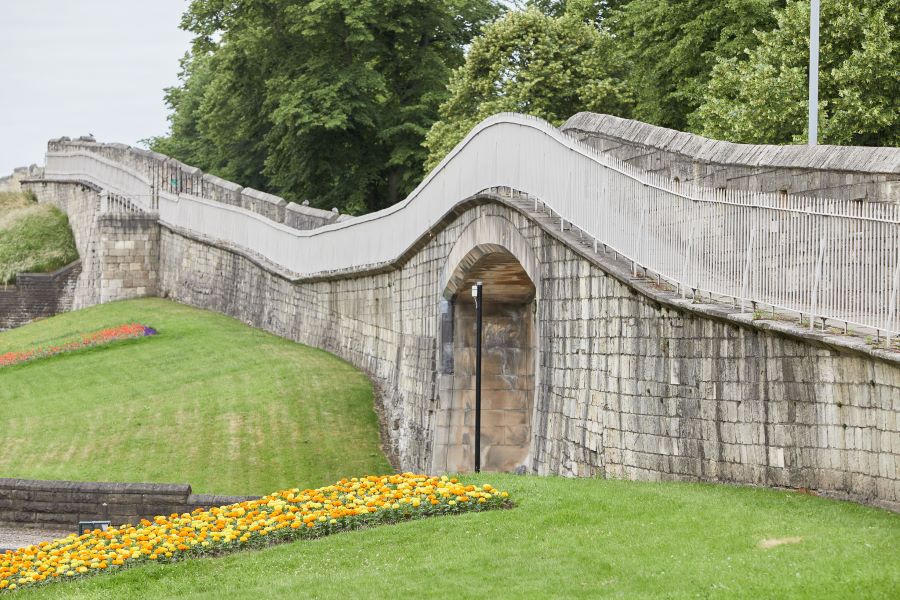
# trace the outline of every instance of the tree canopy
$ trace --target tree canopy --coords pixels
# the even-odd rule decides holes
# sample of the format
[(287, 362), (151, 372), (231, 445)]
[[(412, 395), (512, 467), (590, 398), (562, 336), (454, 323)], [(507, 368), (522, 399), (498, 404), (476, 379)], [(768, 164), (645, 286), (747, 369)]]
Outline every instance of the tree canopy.
[[(314, 205), (357, 213), (376, 210), (400, 200), (479, 120), (501, 111), (525, 112), (558, 124), (578, 111), (598, 111), (732, 141), (780, 143), (806, 142), (809, 0), (353, 0), (192, 0), (181, 25), (196, 36), (190, 53), (183, 59), (179, 85), (166, 91), (171, 127), (169, 135), (152, 140), (151, 147), (209, 172), (295, 200), (309, 199)], [(820, 71), (820, 141), (836, 144), (897, 145), (900, 141), (899, 0), (822, 0)]]
[[(819, 139), (822, 144), (900, 145), (900, 0), (824, 0), (821, 5), (819, 91)], [(722, 58), (713, 69), (705, 100), (691, 120), (693, 129), (708, 136), (748, 143), (802, 143), (807, 141), (807, 110), (809, 43), (809, 0), (792, 1), (777, 16), (777, 26), (771, 31), (757, 32), (758, 44), (744, 59)]]
[(426, 152), (421, 144), (441, 102), (447, 97), (446, 82), (452, 69), (463, 62), (463, 50), (485, 23), (501, 12), (500, 4), (490, 0), (192, 0), (181, 26), (196, 35), (192, 50), (182, 63), (181, 85), (167, 91), (166, 99), (172, 111), (170, 136), (153, 140), (151, 147), (209, 171), (295, 199), (308, 198), (315, 205), (359, 212), (375, 210), (396, 202), (418, 182)]
[(657, 125), (683, 130), (687, 128), (689, 115), (701, 105), (711, 70), (718, 60), (740, 57), (746, 48), (751, 48), (758, 42), (753, 30), (768, 30), (775, 24), (774, 9), (784, 4), (782, 0), (632, 0), (619, 6), (606, 22), (614, 33), (618, 45), (629, 66), (629, 86), (635, 100), (634, 118)]
[(631, 102), (624, 82), (625, 72), (609, 34), (583, 19), (583, 15), (565, 12), (557, 17), (545, 15), (532, 6), (523, 11), (510, 12), (488, 26), (473, 43), (467, 54), (465, 64), (453, 72), (449, 83), (450, 97), (440, 108), (440, 120), (432, 126), (425, 143), (430, 152), (426, 170), (432, 168), (482, 119), (499, 112), (512, 111), (530, 114), (558, 124), (578, 111), (587, 110), (628, 115)]

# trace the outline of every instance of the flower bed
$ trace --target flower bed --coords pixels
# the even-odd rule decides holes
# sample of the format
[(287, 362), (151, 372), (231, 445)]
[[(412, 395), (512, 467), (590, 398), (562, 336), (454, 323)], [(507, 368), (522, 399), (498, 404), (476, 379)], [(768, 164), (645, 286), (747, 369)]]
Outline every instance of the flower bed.
[(465, 485), (454, 478), (425, 476), (406, 473), (401, 475), (372, 476), (342, 480), (331, 486), (305, 490), (293, 489), (277, 492), (257, 500), (166, 517), (158, 516), (152, 521), (143, 520), (138, 526), (127, 525), (68, 537), (0, 555), (0, 591), (14, 590), (56, 580), (72, 579), (149, 562), (170, 562), (190, 557), (215, 555), (250, 547), (258, 547), (305, 537), (317, 537), (337, 532), (431, 516), (496, 509), (513, 505), (507, 495), (488, 484), (481, 486)]
[(118, 340), (149, 336), (157, 334), (156, 330), (148, 326), (135, 323), (130, 323), (82, 335), (79, 339), (63, 342), (55, 345), (41, 346), (30, 350), (8, 352), (0, 355), (0, 367), (19, 364), (40, 358), (47, 357), (66, 352), (74, 351), (90, 347), (106, 344)]

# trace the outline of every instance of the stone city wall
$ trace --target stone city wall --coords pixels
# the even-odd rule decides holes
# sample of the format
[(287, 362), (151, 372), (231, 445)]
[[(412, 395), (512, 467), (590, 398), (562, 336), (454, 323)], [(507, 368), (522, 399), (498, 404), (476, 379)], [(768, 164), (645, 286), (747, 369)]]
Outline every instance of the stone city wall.
[[(466, 229), (492, 219), (525, 238), (538, 261), (536, 394), (531, 422), (531, 452), (525, 470), (543, 474), (716, 481), (812, 489), (893, 508), (900, 506), (898, 410), (900, 406), (900, 369), (896, 358), (860, 347), (844, 347), (828, 337), (805, 334), (803, 329), (737, 318), (715, 306), (692, 305), (645, 285), (638, 290), (625, 266), (603, 263), (580, 249), (574, 232), (560, 233), (525, 206), (488, 198), (458, 212), (418, 250), (389, 271), (326, 280), (293, 282), (252, 256), (164, 228), (160, 240), (160, 293), (180, 302), (225, 313), (282, 336), (331, 351), (369, 373), (380, 392), (387, 442), (403, 469), (439, 470), (446, 464), (449, 449), (440, 447), (455, 413), (467, 410), (441, 394), (440, 373), (442, 274), (450, 250)], [(486, 409), (490, 409), (490, 390), (485, 392)]]
[[(900, 506), (898, 413), (900, 409), (900, 361), (896, 353), (875, 349), (858, 339), (811, 331), (780, 321), (756, 320), (722, 305), (692, 303), (651, 282), (632, 277), (630, 266), (589, 250), (576, 230), (560, 231), (560, 223), (534, 211), (534, 202), (488, 194), (460, 201), (448, 198), (448, 214), (399, 259), (375, 268), (298, 280), (252, 253), (165, 223), (157, 226), (150, 217), (96, 215), (98, 191), (79, 182), (28, 183), (43, 201), (53, 201), (69, 214), (84, 263), (74, 297), (76, 306), (145, 293), (228, 314), (275, 334), (333, 352), (369, 374), (376, 387), (386, 451), (403, 470), (443, 471), (467, 466), (460, 445), (471, 438), (471, 393), (467, 361), (472, 349), (459, 328), (471, 325), (462, 305), (450, 306), (467, 274), (459, 270), (500, 251), (513, 255), (534, 285), (534, 302), (516, 308), (513, 323), (532, 318), (529, 346), (520, 353), (513, 335), (498, 335), (496, 368), (485, 390), (485, 409), (495, 413), (491, 428), (512, 461), (514, 440), (525, 434), (525, 457), (515, 457), (523, 471), (545, 474), (715, 481), (811, 489), (896, 509)], [(865, 182), (868, 200), (892, 200), (893, 180), (861, 171), (852, 148), (841, 163), (831, 151), (818, 170), (796, 158), (791, 163), (745, 156), (743, 167), (754, 173), (746, 178), (722, 174), (736, 165), (707, 161), (684, 151), (654, 149), (654, 160), (683, 175), (687, 164), (695, 180), (754, 188), (769, 186), (766, 177), (795, 181), (786, 193), (820, 192), (825, 171), (841, 180), (839, 196)], [(231, 185), (154, 154), (78, 141), (151, 173), (150, 181), (168, 181), (183, 191), (246, 207), (299, 228), (316, 227), (314, 208), (281, 205), (278, 199)], [(535, 395), (525, 408), (527, 427), (504, 426), (501, 401), (524, 392)], [(584, 125), (572, 133), (593, 143), (620, 135)], [(867, 148), (874, 169), (894, 155)], [(505, 356), (533, 359), (533, 367), (504, 365)], [(626, 142), (619, 153), (639, 147), (636, 142)], [(707, 166), (714, 175), (695, 175)], [(512, 377), (523, 381), (509, 388)]]
[(99, 303), (101, 286), (100, 275), (100, 262), (98, 252), (99, 238), (98, 219), (100, 212), (100, 187), (85, 182), (69, 181), (25, 180), (22, 185), (24, 190), (33, 192), (41, 203), (50, 203), (67, 214), (81, 263), (81, 269), (75, 284), (73, 295), (72, 309), (84, 308)]
[(156, 295), (159, 257), (159, 226), (156, 216), (137, 213), (108, 213), (100, 215), (98, 219), (99, 239), (98, 252), (100, 259), (101, 282), (100, 303)]
[(570, 118), (560, 129), (575, 138), (642, 169), (684, 182), (690, 181), (705, 187), (770, 192), (846, 200), (900, 203), (900, 149), (887, 147), (880, 148), (819, 145), (813, 148), (803, 145), (759, 145), (730, 143), (609, 115), (589, 113), (578, 113)]

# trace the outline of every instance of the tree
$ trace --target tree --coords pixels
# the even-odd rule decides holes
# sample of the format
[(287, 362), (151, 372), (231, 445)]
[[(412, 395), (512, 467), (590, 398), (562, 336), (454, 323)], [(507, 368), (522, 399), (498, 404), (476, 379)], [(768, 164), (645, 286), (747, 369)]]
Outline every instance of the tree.
[(451, 69), (463, 63), (463, 50), (484, 23), (500, 14), (496, 0), (192, 0), (181, 25), (196, 35), (190, 56), (183, 60), (181, 86), (167, 91), (167, 101), (172, 109), (170, 136), (153, 140), (152, 147), (209, 171), (293, 199), (309, 198), (315, 205), (358, 212), (376, 210), (400, 200), (417, 183), (426, 154), (422, 142), (448, 92), (445, 87)]
[[(900, 0), (823, 0), (821, 7), (819, 93), (819, 138), (823, 143), (900, 146)], [(791, 1), (777, 16), (777, 28), (770, 32), (758, 34), (759, 44), (742, 63), (733, 59), (721, 60), (714, 68), (705, 101), (692, 119), (697, 130), (705, 135), (749, 143), (802, 143), (807, 141), (809, 33), (809, 0)]]
[(629, 63), (629, 84), (635, 100), (634, 118), (661, 126), (685, 130), (688, 124), (688, 116), (699, 107), (711, 71), (717, 60), (737, 57), (757, 43), (754, 30), (768, 30), (775, 26), (774, 9), (784, 4), (784, 0), (630, 0), (613, 12), (606, 21), (618, 43), (620, 51)]
[(613, 41), (608, 34), (582, 19), (582, 15), (574, 16), (567, 13), (559, 17), (548, 16), (532, 7), (523, 11), (509, 12), (502, 18), (486, 27), (482, 35), (473, 42), (464, 65), (453, 73), (449, 86), (451, 96), (440, 108), (440, 120), (431, 127), (425, 143), (430, 152), (426, 169), (431, 169), (481, 120), (497, 112), (512, 111), (539, 116), (557, 125), (576, 112), (588, 110), (627, 115), (631, 102), (625, 88), (622, 64), (615, 54)]
[(535, 7), (547, 16), (559, 17), (567, 14), (588, 22), (592, 22), (599, 26), (610, 12), (629, 1), (627, 0), (527, 0), (526, 6)]

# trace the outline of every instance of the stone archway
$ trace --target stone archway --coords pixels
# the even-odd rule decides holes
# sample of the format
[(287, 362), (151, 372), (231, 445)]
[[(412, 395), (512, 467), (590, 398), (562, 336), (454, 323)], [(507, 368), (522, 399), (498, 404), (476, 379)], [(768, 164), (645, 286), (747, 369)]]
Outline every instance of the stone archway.
[(444, 273), (444, 298), (442, 304), (440, 405), (436, 421), (433, 467), (434, 471), (471, 471), (474, 465), (475, 345), (475, 306), (470, 290), (475, 281), (484, 281), (482, 388), (482, 469), (488, 471), (529, 470), (532, 442), (538, 348), (535, 318), (539, 292), (534, 282), (538, 269), (528, 241), (506, 220), (495, 217), (482, 217), (465, 230), (450, 253)]

